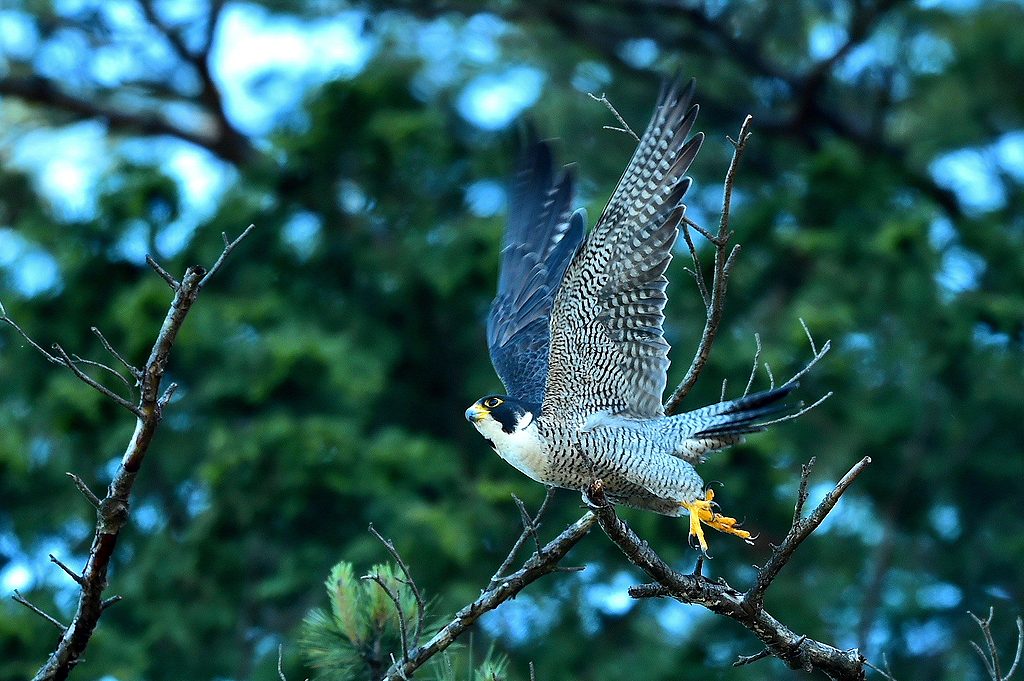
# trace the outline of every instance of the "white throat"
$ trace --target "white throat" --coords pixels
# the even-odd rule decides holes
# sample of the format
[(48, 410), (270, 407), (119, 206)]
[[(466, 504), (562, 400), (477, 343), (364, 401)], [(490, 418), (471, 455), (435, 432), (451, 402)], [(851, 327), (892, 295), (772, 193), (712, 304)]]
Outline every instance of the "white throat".
[(536, 481), (545, 483), (548, 459), (546, 445), (540, 436), (533, 414), (527, 413), (520, 421), (516, 430), (511, 433), (505, 432), (499, 422), (489, 416), (473, 424), (478, 431), (491, 442), (499, 456), (518, 470)]

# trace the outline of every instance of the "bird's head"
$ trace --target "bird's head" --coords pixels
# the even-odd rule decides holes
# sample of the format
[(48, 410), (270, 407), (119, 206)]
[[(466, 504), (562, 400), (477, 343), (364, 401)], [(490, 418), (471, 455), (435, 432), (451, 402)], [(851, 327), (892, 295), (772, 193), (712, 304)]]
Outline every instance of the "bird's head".
[(479, 399), (465, 411), (466, 418), (492, 443), (505, 437), (525, 430), (533, 424), (536, 416), (538, 409), (506, 395), (490, 395)]

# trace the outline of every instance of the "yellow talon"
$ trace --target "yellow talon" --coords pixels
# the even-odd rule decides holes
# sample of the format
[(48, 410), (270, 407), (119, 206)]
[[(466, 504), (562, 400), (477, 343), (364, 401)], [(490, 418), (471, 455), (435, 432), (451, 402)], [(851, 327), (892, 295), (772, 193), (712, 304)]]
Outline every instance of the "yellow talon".
[(696, 537), (702, 551), (707, 552), (708, 546), (701, 525), (703, 523), (719, 531), (740, 537), (752, 545), (751, 535), (748, 531), (738, 528), (736, 519), (716, 513), (712, 508), (712, 502), (714, 498), (714, 493), (712, 489), (707, 489), (704, 499), (698, 499), (691, 502), (679, 502), (681, 506), (689, 511), (689, 520), (690, 524), (689, 533), (691, 537)]

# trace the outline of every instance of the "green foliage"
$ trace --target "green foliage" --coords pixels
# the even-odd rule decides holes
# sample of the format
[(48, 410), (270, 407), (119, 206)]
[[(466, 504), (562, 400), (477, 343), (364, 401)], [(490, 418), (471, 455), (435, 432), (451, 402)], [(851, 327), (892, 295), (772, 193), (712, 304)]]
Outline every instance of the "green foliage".
[[(305, 617), (299, 641), (303, 653), (319, 679), (371, 679), (390, 664), (390, 655), (401, 657), (401, 622), (392, 595), (396, 597), (407, 629), (406, 635), (411, 636), (419, 610), (413, 593), (406, 581), (390, 564), (374, 565), (366, 577), (355, 578), (352, 563), (342, 562), (334, 566), (325, 584), (330, 602), (330, 611), (315, 609)], [(372, 580), (367, 576), (375, 576), (380, 582)]]
[[(466, 678), (472, 681), (507, 681), (511, 678), (509, 674), (510, 661), (507, 656), (497, 653), (493, 645), (488, 650), (483, 660), (478, 666), (469, 668), (468, 673), (462, 672), (456, 667), (451, 654), (446, 653), (430, 663), (436, 681), (461, 681)], [(472, 657), (467, 662), (472, 665)]]

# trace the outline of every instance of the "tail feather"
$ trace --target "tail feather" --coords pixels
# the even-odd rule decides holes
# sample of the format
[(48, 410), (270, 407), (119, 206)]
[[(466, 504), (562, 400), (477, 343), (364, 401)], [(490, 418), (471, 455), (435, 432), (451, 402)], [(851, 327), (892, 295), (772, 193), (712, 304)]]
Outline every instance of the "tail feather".
[(702, 461), (705, 453), (723, 448), (739, 442), (743, 435), (763, 431), (774, 417), (794, 412), (799, 406), (781, 401), (798, 386), (795, 382), (770, 390), (752, 394), (735, 400), (718, 403), (679, 416), (680, 422), (689, 424), (693, 430), (686, 436), (685, 442), (676, 455), (687, 460)]

